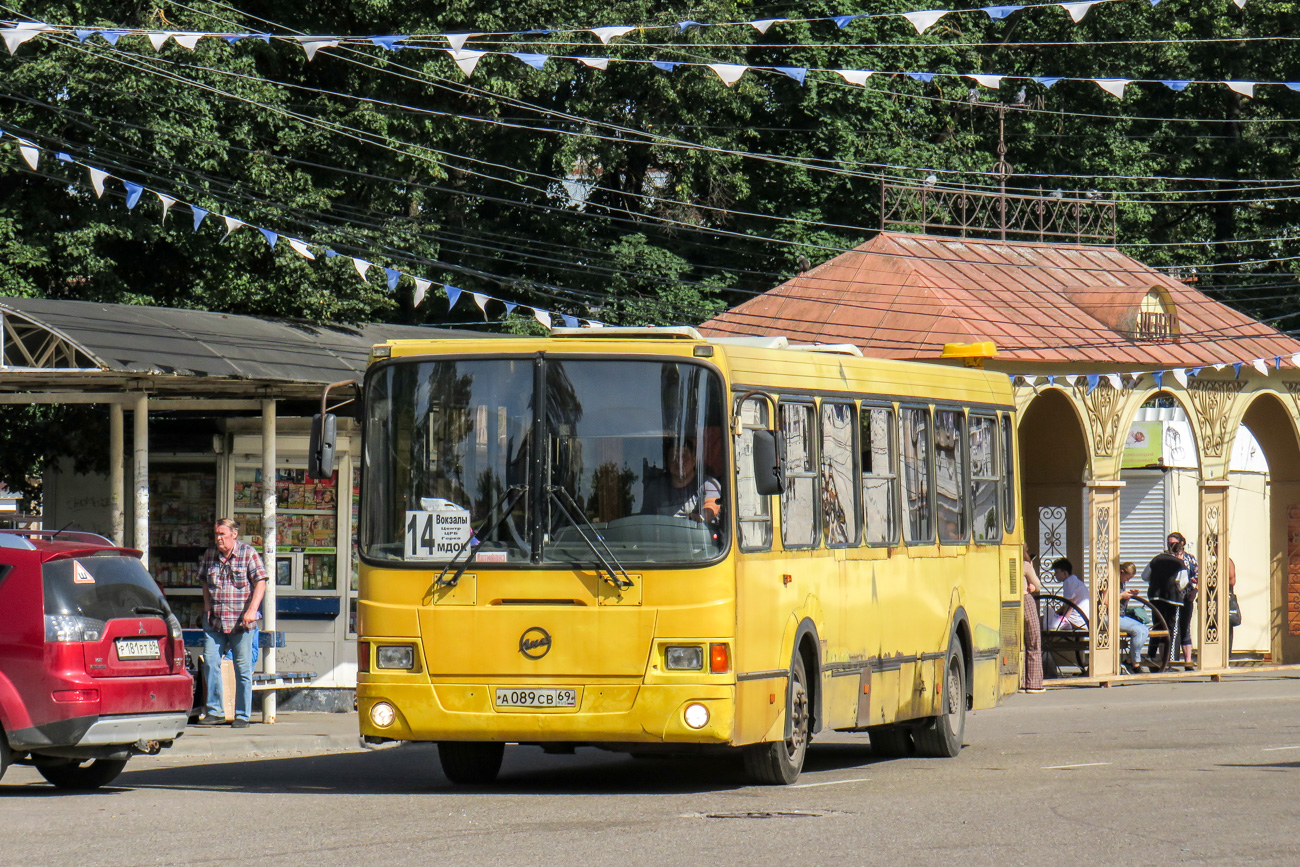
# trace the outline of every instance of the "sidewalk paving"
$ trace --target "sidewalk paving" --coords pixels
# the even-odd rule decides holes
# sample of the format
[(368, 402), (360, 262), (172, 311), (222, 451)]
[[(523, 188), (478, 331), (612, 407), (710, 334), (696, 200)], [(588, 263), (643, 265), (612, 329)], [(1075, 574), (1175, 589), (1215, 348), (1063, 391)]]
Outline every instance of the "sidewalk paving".
[(234, 729), (227, 725), (209, 727), (190, 725), (171, 747), (162, 751), (161, 757), (213, 757), (246, 756), (288, 752), (309, 753), (352, 751), (362, 750), (356, 713), (323, 713), (292, 712), (278, 714), (276, 724), (263, 724), (256, 713), (248, 728)]

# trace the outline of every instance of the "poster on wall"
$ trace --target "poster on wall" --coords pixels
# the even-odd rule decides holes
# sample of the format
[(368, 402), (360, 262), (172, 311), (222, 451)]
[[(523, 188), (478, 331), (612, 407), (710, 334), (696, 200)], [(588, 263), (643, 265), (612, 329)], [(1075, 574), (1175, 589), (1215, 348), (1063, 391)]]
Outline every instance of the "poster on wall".
[(1126, 438), (1121, 466), (1126, 469), (1161, 466), (1163, 462), (1163, 423), (1158, 420), (1132, 423)]

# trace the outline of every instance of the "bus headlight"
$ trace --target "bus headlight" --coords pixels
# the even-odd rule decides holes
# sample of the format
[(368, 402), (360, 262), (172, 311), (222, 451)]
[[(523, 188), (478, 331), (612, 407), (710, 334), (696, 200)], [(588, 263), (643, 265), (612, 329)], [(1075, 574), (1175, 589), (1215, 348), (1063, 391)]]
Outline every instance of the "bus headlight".
[(703, 648), (699, 646), (666, 646), (665, 651), (665, 665), (668, 670), (701, 670), (703, 666)]
[(396, 714), (394, 707), (390, 704), (384, 701), (374, 703), (370, 710), (370, 717), (373, 724), (378, 727), (385, 728), (393, 724), (395, 720)]
[(384, 669), (411, 670), (414, 666), (414, 656), (413, 647), (409, 645), (378, 645), (376, 649), (375, 663), (377, 668)]
[(705, 705), (698, 703), (693, 703), (686, 706), (684, 713), (684, 720), (687, 726), (693, 729), (699, 729), (703, 727), (708, 723), (710, 716), (708, 709)]

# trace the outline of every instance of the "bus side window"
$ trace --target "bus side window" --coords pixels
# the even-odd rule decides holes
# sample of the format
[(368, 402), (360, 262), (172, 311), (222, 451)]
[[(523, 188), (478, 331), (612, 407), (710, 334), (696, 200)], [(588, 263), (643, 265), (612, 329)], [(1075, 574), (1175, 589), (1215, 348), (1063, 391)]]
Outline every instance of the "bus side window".
[(899, 530), (898, 521), (898, 483), (896, 457), (894, 413), (891, 408), (869, 407), (864, 404), (862, 408), (860, 440), (861, 481), (864, 527), (864, 541), (870, 545), (891, 545), (897, 543)]
[(900, 448), (905, 540), (910, 544), (933, 544), (935, 540), (933, 520), (932, 443), (930, 412), (928, 408), (905, 407), (900, 410)]
[(1001, 540), (1002, 528), (999, 511), (1000, 507), (999, 468), (997, 443), (999, 436), (995, 418), (973, 414), (969, 420), (970, 433), (969, 438), (973, 539), (979, 543), (996, 543)]
[(735, 467), (736, 473), (737, 511), (741, 550), (757, 551), (770, 549), (773, 536), (771, 497), (758, 494), (755, 481), (753, 459), (753, 439), (755, 430), (769, 428), (769, 406), (767, 401), (761, 398), (751, 398), (744, 401), (739, 408), (740, 433), (736, 441)]
[(821, 495), (824, 542), (829, 547), (845, 547), (857, 544), (859, 531), (859, 511), (857, 503), (856, 485), (857, 469), (855, 463), (855, 404), (823, 401), (821, 405)]
[(784, 434), (785, 452), (784, 457), (787, 485), (781, 499), (782, 543), (787, 548), (806, 548), (816, 546), (819, 536), (818, 464), (816, 458), (816, 430), (813, 405), (801, 403), (781, 403), (780, 408), (781, 428)]
[(1016, 484), (1013, 418), (1010, 413), (1003, 413), (1001, 420), (1002, 435), (1001, 439), (1003, 468), (1002, 479), (1004, 525), (1006, 533), (1013, 533), (1016, 528)]
[(940, 543), (959, 544), (966, 542), (969, 536), (967, 497), (967, 481), (968, 477), (965, 416), (961, 410), (937, 409), (934, 414), (935, 486)]

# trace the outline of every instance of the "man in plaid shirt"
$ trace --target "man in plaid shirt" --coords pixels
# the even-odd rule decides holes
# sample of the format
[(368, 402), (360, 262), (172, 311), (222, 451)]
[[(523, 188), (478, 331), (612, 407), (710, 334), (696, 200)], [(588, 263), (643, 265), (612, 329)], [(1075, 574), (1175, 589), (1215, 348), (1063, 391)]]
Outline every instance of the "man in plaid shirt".
[(200, 566), (205, 611), (204, 626), (204, 658), (207, 687), (205, 715), (199, 720), (198, 725), (217, 725), (224, 722), (221, 659), (229, 649), (233, 657), (237, 689), (233, 727), (248, 727), (252, 698), (252, 654), (267, 576), (262, 560), (253, 547), (237, 540), (238, 530), (234, 519), (222, 518), (215, 523), (215, 547), (205, 551)]

